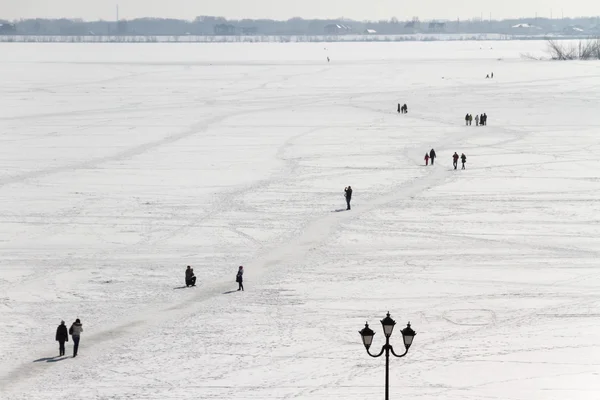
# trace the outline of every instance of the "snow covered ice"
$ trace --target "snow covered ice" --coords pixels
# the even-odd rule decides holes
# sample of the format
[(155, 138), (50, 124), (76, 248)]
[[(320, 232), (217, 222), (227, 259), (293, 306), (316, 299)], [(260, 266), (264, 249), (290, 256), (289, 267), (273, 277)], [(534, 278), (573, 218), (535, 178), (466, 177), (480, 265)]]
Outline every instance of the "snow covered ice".
[[(521, 59), (521, 53), (540, 54), (544, 42), (523, 42), (475, 42), (391, 43), (146, 45), (106, 44), (0, 44), (0, 398), (4, 400), (73, 398), (100, 399), (357, 399), (384, 397), (384, 360), (367, 357), (358, 332), (367, 320), (375, 331), (374, 350), (384, 344), (380, 321), (388, 310), (398, 324), (390, 342), (401, 350), (401, 330), (409, 320), (418, 334), (406, 358), (390, 360), (390, 398), (552, 400), (597, 399), (600, 391), (600, 197), (599, 140), (600, 62), (542, 62)], [(84, 325), (78, 358), (58, 358), (54, 332), (62, 318), (69, 325), (78, 317)], [(488, 127), (463, 126), (465, 113), (489, 116)], [(196, 288), (183, 288), (185, 266), (192, 265), (198, 280)], [(468, 156), (466, 171), (452, 170), (453, 152)], [(350, 184), (354, 190), (351, 211), (345, 211), (343, 189)], [(433, 147), (438, 155), (435, 166), (424, 167), (423, 156)], [(244, 292), (236, 292), (235, 273), (244, 264)], [(408, 115), (396, 114), (397, 103), (408, 103)]]

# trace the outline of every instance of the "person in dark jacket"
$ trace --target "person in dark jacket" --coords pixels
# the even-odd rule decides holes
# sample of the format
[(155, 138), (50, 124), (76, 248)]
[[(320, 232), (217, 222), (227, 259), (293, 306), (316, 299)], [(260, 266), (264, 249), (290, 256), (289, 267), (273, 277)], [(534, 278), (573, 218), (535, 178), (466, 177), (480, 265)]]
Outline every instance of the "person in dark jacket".
[(352, 190), (351, 186), (349, 186), (345, 188), (345, 196), (347, 204), (347, 210), (351, 210), (350, 201), (351, 203), (352, 194), (353, 190)]
[(402, 108), (403, 109), (403, 113), (406, 114), (407, 114), (408, 111), (407, 104), (404, 104)]
[(434, 149), (431, 149), (430, 153), (429, 156), (430, 154), (431, 164), (433, 167), (435, 159), (437, 157)]
[(237, 271), (236, 277), (236, 281), (238, 284), (238, 291), (244, 291), (243, 280), (243, 275), (244, 271), (243, 266), (239, 266), (238, 273)]
[(461, 156), (460, 159), (461, 157), (462, 166), (462, 170), (464, 170), (465, 169), (466, 157), (464, 153), (463, 152)]
[(187, 268), (185, 274), (186, 287), (193, 286), (195, 286), (196, 280), (193, 270), (191, 267), (192, 266), (187, 266)]
[(459, 157), (457, 153), (455, 152), (453, 156), (453, 166), (455, 170), (457, 169), (458, 161)]
[(481, 119), (482, 117), (481, 124), (482, 125), (486, 126), (487, 124), (487, 115), (485, 112), (483, 115), (482, 113)]
[(79, 344), (80, 340), (80, 336), (83, 331), (82, 325), (80, 321), (80, 319), (76, 319), (76, 320), (72, 325), (69, 330), (70, 335), (71, 334), (74, 344), (74, 350), (73, 357), (76, 357), (78, 352)]
[(68, 342), (68, 331), (65, 324), (65, 321), (61, 321), (61, 323), (57, 328), (55, 340), (59, 342), (59, 356), (64, 356), (65, 354), (65, 342)]
[(469, 124), (469, 114), (466, 114), (465, 118), (466, 126), (470, 125)]

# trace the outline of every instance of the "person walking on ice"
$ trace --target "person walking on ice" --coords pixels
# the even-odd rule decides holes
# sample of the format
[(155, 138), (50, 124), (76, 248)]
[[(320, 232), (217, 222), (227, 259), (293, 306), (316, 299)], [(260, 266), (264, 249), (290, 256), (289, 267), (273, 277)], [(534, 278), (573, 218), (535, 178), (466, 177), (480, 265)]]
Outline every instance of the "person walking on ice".
[(351, 186), (349, 186), (344, 189), (347, 206), (347, 210), (351, 210), (351, 206), (350, 204), (353, 190), (352, 190)]
[(426, 153), (424, 158), (426, 165), (427, 167), (429, 163), (429, 158), (430, 158), (428, 153)]
[(57, 328), (55, 340), (59, 342), (59, 356), (64, 356), (65, 354), (65, 342), (68, 342), (68, 332), (65, 323), (64, 319)]
[(238, 284), (238, 291), (244, 291), (243, 282), (243, 273), (244, 271), (243, 266), (239, 266), (239, 268), (236, 277), (236, 281)]
[(457, 153), (455, 152), (452, 158), (453, 158), (453, 165), (455, 171), (457, 169), (458, 161), (459, 157)]
[(74, 348), (73, 357), (74, 359), (77, 355), (80, 341), (80, 336), (83, 331), (82, 325), (80, 321), (80, 319), (76, 319), (76, 320), (72, 325), (69, 330), (69, 333), (71, 334), (74, 344)]
[(470, 125), (469, 124), (469, 114), (466, 114), (465, 118), (466, 126)]
[(436, 154), (434, 149), (431, 149), (430, 153), (429, 154), (431, 160), (431, 164), (433, 167), (435, 159), (436, 158)]
[(466, 157), (464, 153), (462, 153), (460, 159), (461, 157), (462, 166), (462, 170), (465, 170)]
[(479, 115), (476, 115), (475, 119), (476, 125), (477, 126), (479, 126), (480, 119)]

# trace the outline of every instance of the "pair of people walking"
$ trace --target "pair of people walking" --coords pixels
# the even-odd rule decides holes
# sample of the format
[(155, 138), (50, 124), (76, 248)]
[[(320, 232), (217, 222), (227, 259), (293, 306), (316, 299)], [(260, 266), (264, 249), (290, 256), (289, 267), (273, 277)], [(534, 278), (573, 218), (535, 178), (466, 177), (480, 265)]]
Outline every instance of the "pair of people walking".
[(430, 152), (425, 154), (424, 161), (425, 159), (426, 166), (428, 165), (430, 160), (431, 160), (431, 165), (434, 165), (435, 159), (437, 156), (434, 149), (433, 150), (432, 148)]
[(398, 113), (407, 114), (407, 106), (406, 104), (402, 105), (401, 106), (398, 102)]
[(64, 321), (58, 326), (55, 339), (59, 342), (59, 356), (65, 356), (65, 343), (68, 342), (68, 337), (70, 333), (74, 344), (73, 357), (77, 357), (81, 334), (83, 331), (82, 325), (80, 319), (76, 319), (76, 320), (71, 326), (68, 331)]
[(460, 158), (456, 151), (452, 157), (453, 159), (453, 165), (455, 170), (457, 169), (458, 163), (459, 157), (460, 159), (462, 163), (462, 170), (464, 170), (465, 169), (466, 157), (464, 153), (460, 156)]

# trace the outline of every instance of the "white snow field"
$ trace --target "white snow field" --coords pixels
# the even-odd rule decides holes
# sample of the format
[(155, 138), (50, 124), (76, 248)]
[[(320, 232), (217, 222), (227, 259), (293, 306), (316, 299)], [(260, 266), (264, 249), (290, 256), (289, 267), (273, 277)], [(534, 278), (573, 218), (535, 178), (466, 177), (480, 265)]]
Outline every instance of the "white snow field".
[[(409, 320), (418, 334), (406, 358), (390, 360), (390, 397), (446, 400), (598, 400), (600, 389), (600, 63), (523, 60), (521, 53), (541, 54), (546, 44), (530, 42), (140, 45), (114, 44), (0, 44), (0, 399), (376, 399), (384, 396), (384, 360), (367, 356), (358, 333), (367, 320), (376, 332), (373, 352), (384, 343), (380, 321), (388, 310), (398, 324), (390, 342), (402, 351), (401, 330)], [(61, 318), (69, 325), (79, 317), (84, 326), (78, 358), (72, 358), (72, 341), (68, 342), (67, 357), (60, 358), (54, 336)], [(488, 113), (488, 127), (465, 126), (464, 115)], [(198, 287), (182, 288), (186, 264), (195, 267)], [(467, 155), (467, 170), (452, 170), (453, 151)], [(236, 292), (235, 274), (239, 265), (245, 265), (245, 292)], [(342, 189), (349, 184), (354, 188), (353, 209), (346, 212)], [(424, 167), (423, 156), (434, 147), (439, 157), (435, 166)], [(396, 114), (397, 102), (408, 103), (408, 115)]]

